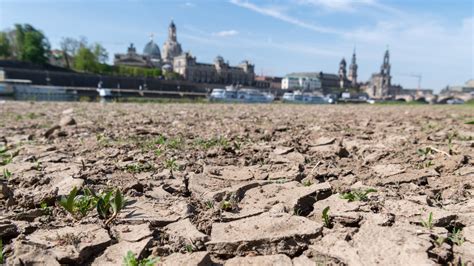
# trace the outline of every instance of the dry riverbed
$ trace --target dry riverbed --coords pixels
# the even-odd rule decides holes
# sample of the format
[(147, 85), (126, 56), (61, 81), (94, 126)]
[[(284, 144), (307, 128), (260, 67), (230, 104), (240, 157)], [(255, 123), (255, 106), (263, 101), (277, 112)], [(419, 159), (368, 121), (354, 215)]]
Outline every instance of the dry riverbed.
[[(3, 243), (3, 258), (7, 265), (121, 265), (125, 260), (154, 258), (157, 265), (308, 265), (333, 264), (356, 265), (432, 265), (437, 264), (468, 265), (474, 263), (474, 126), (465, 123), (474, 119), (474, 108), (445, 106), (313, 106), (294, 105), (142, 104), (47, 103), (8, 102), (0, 104), (0, 237)], [(67, 197), (75, 187), (78, 194), (67, 203)], [(125, 199), (123, 205), (119, 202), (121, 193)], [(109, 199), (103, 199), (110, 190)]]

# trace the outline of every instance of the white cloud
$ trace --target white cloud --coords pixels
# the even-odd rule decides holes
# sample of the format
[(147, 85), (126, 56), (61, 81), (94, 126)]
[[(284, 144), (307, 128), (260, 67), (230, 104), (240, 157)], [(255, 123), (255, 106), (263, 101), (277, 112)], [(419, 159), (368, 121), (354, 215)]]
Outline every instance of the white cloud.
[(338, 11), (350, 11), (354, 10), (355, 6), (360, 5), (376, 5), (375, 0), (297, 0), (297, 3), (305, 5), (311, 5), (325, 8), (326, 9)]
[(181, 6), (187, 8), (192, 8), (196, 6), (196, 4), (191, 2), (186, 2)]
[(261, 7), (247, 1), (237, 0), (230, 0), (230, 3), (240, 7), (245, 8), (263, 15), (272, 17), (279, 20), (295, 25), (299, 27), (308, 29), (313, 31), (323, 33), (338, 34), (342, 34), (344, 33), (333, 28), (321, 26), (303, 21), (299, 19), (286, 14), (279, 9), (274, 7)]
[(215, 36), (222, 37), (226, 37), (238, 35), (239, 33), (238, 31), (234, 30), (223, 30), (225, 31), (220, 31), (212, 34)]

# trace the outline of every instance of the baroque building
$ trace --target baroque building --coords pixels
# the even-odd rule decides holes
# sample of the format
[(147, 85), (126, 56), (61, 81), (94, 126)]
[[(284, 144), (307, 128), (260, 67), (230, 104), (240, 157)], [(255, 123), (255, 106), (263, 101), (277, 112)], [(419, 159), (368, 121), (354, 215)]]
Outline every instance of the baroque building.
[(358, 66), (356, 62), (356, 55), (355, 48), (352, 57), (351, 64), (349, 68), (349, 74), (348, 79), (351, 83), (351, 87), (353, 88), (357, 88), (358, 87), (357, 80), (357, 72)]
[(173, 21), (171, 21), (171, 22), (168, 29), (168, 39), (164, 42), (162, 55), (163, 61), (172, 65), (173, 63), (173, 59), (178, 56), (182, 54), (182, 50), (181, 45), (177, 40), (177, 30), (175, 25)]
[(347, 79), (346, 64), (345, 58), (342, 58), (342, 59), (339, 65), (339, 72), (338, 70), (339, 80), (340, 88), (346, 88), (347, 83)]
[(397, 90), (398, 90), (396, 86), (392, 86), (391, 81), (391, 75), (390, 73), (391, 67), (389, 59), (390, 59), (389, 50), (387, 49), (384, 55), (383, 63), (382, 64), (379, 73), (373, 73), (365, 89), (368, 95), (373, 98), (385, 98), (397, 95)]
[(175, 72), (179, 74), (186, 80), (195, 82), (229, 84), (252, 85), (254, 82), (255, 74), (254, 69), (254, 65), (245, 60), (237, 66), (232, 66), (220, 56), (216, 57), (213, 64), (197, 62), (196, 57), (192, 56), (190, 52), (183, 53), (181, 45), (177, 39), (177, 28), (172, 20), (168, 28), (168, 36), (163, 45), (161, 53), (159, 48), (152, 38), (145, 46), (142, 54), (137, 53), (136, 49), (132, 43), (125, 54), (114, 54), (114, 65), (123, 65), (137, 67), (160, 68), (165, 72)]
[[(132, 42), (127, 50), (127, 53), (123, 54), (115, 54), (114, 59), (114, 65), (118, 66), (120, 65), (124, 66), (137, 67), (157, 67), (161, 61), (157, 55), (147, 54), (138, 54), (135, 47)], [(144, 47), (147, 48), (148, 44)]]
[(173, 65), (173, 70), (185, 79), (189, 81), (207, 83), (208, 83), (251, 85), (253, 82), (255, 77), (254, 70), (254, 66), (247, 61), (244, 61), (237, 66), (231, 66), (227, 63), (224, 60), (221, 56), (217, 56), (213, 64), (202, 63), (196, 62), (196, 57), (192, 56), (189, 52), (186, 52), (181, 55), (174, 58)]

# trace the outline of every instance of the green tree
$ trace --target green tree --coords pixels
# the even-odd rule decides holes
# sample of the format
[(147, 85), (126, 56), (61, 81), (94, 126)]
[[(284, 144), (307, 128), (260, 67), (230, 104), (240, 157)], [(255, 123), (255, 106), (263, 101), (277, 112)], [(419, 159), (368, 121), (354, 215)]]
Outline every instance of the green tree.
[(8, 58), (12, 55), (11, 46), (8, 36), (6, 32), (0, 32), (0, 58)]
[(83, 46), (79, 48), (74, 61), (74, 68), (81, 71), (90, 72), (97, 72), (100, 68), (100, 66), (96, 56), (91, 49), (85, 46)]
[(100, 63), (105, 64), (108, 59), (108, 53), (104, 47), (98, 43), (95, 43), (93, 46), (93, 52), (95, 56), (97, 61)]
[(48, 62), (48, 58), (50, 51), (50, 46), (49, 42), (44, 34), (40, 31), (36, 29), (32, 26), (28, 24), (16, 24), (14, 32), (16, 49), (17, 54), (16, 55), (18, 60), (29, 61), (35, 63), (43, 64)]

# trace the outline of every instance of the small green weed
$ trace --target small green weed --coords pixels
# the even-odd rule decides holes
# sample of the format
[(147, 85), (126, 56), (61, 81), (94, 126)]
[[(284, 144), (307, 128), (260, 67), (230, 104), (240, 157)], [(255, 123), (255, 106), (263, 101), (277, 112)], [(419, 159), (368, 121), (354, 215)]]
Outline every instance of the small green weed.
[(80, 219), (86, 216), (90, 210), (92, 210), (95, 206), (95, 199), (93, 195), (89, 189), (84, 189), (84, 195), (77, 195), (78, 190), (75, 186), (68, 196), (62, 196), (58, 203), (76, 219)]
[(224, 147), (225, 148), (230, 146), (229, 141), (226, 139), (222, 137), (216, 137), (218, 138), (204, 139), (198, 139), (194, 141), (194, 145), (197, 146), (198, 146), (204, 149), (209, 149), (216, 146)]
[(463, 244), (465, 239), (464, 238), (462, 234), (462, 230), (461, 229), (453, 228), (453, 230), (449, 237), (447, 238), (450, 240), (455, 244), (459, 246)]
[(230, 201), (227, 201), (225, 200), (221, 202), (220, 205), (220, 209), (224, 210), (225, 211), (231, 211), (233, 209), (232, 204)]
[[(76, 219), (80, 219), (86, 216), (92, 209), (96, 208), (99, 218), (106, 219), (106, 225), (110, 223), (124, 207), (126, 202), (120, 190), (115, 188), (115, 195), (113, 191), (96, 195), (89, 189), (85, 187), (83, 195), (77, 195), (78, 190), (75, 186), (68, 196), (62, 196), (58, 203)], [(44, 206), (42, 203), (42, 210)]]
[(115, 189), (115, 193), (112, 198), (113, 191), (110, 191), (97, 196), (97, 201), (96, 208), (100, 218), (102, 219), (106, 219), (106, 225), (113, 221), (121, 210), (122, 210), (126, 203), (126, 201), (119, 189)]
[(374, 192), (378, 192), (374, 189), (370, 188), (371, 189), (366, 189), (365, 191), (359, 190), (357, 190), (341, 194), (340, 198), (345, 199), (346, 199), (350, 202), (357, 201), (367, 201), (368, 199), (368, 194)]
[(331, 223), (329, 213), (330, 208), (328, 205), (327, 207), (323, 209), (322, 213), (322, 217), (324, 224), (327, 228), (330, 228), (331, 227)]
[(464, 124), (474, 125), (474, 120), (472, 120), (467, 122)]
[(130, 164), (126, 165), (124, 169), (128, 172), (131, 173), (137, 173), (153, 171), (154, 169), (152, 165), (148, 163), (132, 163), (134, 164)]
[(420, 157), (424, 160), (430, 155), (433, 153), (433, 149), (432, 151), (431, 147), (428, 147), (424, 148), (420, 148), (417, 150), (417, 154), (421, 156)]
[(154, 154), (158, 157), (162, 155), (163, 154), (163, 150), (159, 148), (157, 148), (154, 150)]
[(3, 242), (1, 238), (0, 239), (0, 264), (3, 264), (4, 262), (3, 246)]
[(4, 168), (3, 171), (3, 178), (5, 179), (9, 179), (12, 175), (12, 174), (8, 169)]
[(437, 246), (441, 246), (446, 240), (446, 239), (440, 236), (438, 236), (435, 242), (437, 245)]
[(18, 151), (14, 152), (9, 151), (7, 147), (3, 146), (0, 146), (0, 166), (4, 166), (12, 162), (13, 158), (17, 155), (18, 155)]
[(176, 149), (174, 150), (181, 149), (184, 144), (184, 142), (182, 138), (180, 137), (176, 138), (175, 138), (167, 140), (166, 145), (167, 148), (172, 149)]
[(422, 226), (426, 228), (431, 230), (433, 227), (433, 214), (434, 213), (430, 212), (427, 220), (426, 221), (422, 220), (421, 222)]
[(48, 206), (46, 202), (42, 202), (40, 205), (41, 210), (43, 211), (43, 215), (47, 215), (47, 216), (51, 215), (52, 212), (50, 207)]
[(214, 207), (214, 202), (210, 200), (209, 200), (205, 202), (206, 208), (209, 209), (213, 209)]
[(155, 258), (146, 258), (139, 260), (139, 259), (135, 257), (135, 255), (132, 251), (128, 251), (126, 255), (123, 259), (123, 265), (126, 266), (152, 266), (156, 264), (159, 260), (159, 257)]
[(175, 171), (179, 170), (179, 167), (177, 163), (176, 164), (176, 159), (173, 158), (165, 160), (164, 166), (165, 168), (170, 170), (171, 171)]
[(454, 152), (453, 147), (453, 143), (452, 143), (454, 138), (458, 135), (457, 134), (456, 132), (454, 133), (449, 133), (448, 136), (448, 153), (451, 155), (453, 155)]
[(310, 180), (305, 180), (303, 183), (304, 186), (307, 187), (311, 186), (312, 184)]
[(187, 253), (193, 253), (194, 249), (193, 245), (189, 244), (185, 246), (185, 249)]

